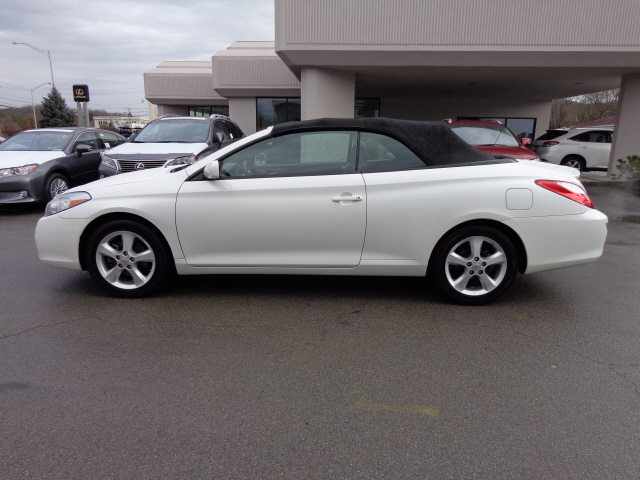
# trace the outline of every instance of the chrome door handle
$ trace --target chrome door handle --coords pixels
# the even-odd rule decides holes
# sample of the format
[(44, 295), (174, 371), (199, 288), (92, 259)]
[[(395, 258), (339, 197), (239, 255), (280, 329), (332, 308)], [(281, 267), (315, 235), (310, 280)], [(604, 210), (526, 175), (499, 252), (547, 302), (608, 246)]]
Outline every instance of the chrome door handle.
[(360, 195), (352, 195), (350, 196), (341, 196), (333, 197), (333, 202), (352, 201), (362, 201), (364, 196)]

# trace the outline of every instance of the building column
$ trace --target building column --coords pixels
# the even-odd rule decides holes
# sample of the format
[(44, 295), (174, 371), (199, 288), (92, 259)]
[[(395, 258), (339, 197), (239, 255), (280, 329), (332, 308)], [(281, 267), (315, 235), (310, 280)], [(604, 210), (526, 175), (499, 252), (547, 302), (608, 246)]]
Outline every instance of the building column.
[(229, 97), (229, 117), (241, 128), (245, 135), (249, 135), (255, 133), (257, 130), (256, 97)]
[(322, 68), (303, 67), (301, 71), (301, 120), (307, 120), (327, 117), (340, 118), (353, 118), (355, 101), (355, 73), (346, 71)]
[(617, 109), (614, 133), (609, 162), (608, 175), (617, 173), (617, 167), (618, 159), (626, 159), (627, 156), (634, 155), (640, 155), (640, 135), (638, 135), (638, 127), (640, 124), (640, 74), (631, 74), (627, 75), (623, 75), (620, 88), (620, 92)]

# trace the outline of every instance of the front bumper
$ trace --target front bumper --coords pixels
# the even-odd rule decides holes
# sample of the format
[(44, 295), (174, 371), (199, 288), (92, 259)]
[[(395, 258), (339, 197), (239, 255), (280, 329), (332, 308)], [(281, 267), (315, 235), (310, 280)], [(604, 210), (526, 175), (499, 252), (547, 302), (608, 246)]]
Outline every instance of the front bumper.
[(59, 215), (50, 215), (52, 216), (40, 218), (36, 227), (35, 236), (39, 259), (44, 264), (48, 266), (76, 270), (82, 270), (79, 255), (79, 244), (82, 233), (91, 219), (72, 219), (64, 218)]
[[(0, 178), (0, 204), (19, 204), (45, 201), (44, 190), (45, 176), (36, 171), (26, 175), (18, 175)], [(22, 192), (26, 192), (26, 197)]]

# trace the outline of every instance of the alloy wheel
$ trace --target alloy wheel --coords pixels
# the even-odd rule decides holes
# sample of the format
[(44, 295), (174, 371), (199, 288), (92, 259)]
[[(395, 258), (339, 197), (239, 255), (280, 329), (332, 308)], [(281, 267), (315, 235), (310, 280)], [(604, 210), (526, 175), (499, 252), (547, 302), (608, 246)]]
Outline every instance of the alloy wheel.
[(67, 191), (69, 187), (65, 179), (61, 178), (55, 178), (51, 183), (49, 190), (50, 190), (50, 195), (52, 199), (59, 195)]
[(571, 159), (567, 161), (565, 165), (569, 167), (580, 169), (581, 166), (579, 161), (575, 159)]
[(152, 279), (156, 265), (156, 256), (150, 245), (142, 236), (130, 231), (115, 231), (107, 235), (99, 242), (95, 255), (96, 266), (101, 276), (111, 285), (120, 289), (130, 290), (139, 288), (146, 284)]
[(493, 239), (483, 236), (473, 236), (464, 239), (456, 244), (448, 253), (445, 262), (445, 274), (450, 285), (457, 291), (465, 295), (474, 296), (481, 296), (493, 291), (502, 283), (507, 272), (507, 256), (501, 246)]

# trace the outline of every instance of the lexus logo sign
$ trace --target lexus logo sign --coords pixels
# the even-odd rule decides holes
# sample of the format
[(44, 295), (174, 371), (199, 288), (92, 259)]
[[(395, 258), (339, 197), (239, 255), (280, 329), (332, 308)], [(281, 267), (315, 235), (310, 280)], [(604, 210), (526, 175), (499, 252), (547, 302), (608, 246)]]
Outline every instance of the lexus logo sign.
[(89, 90), (87, 85), (73, 85), (73, 87), (74, 101), (79, 102), (89, 102)]
[(143, 163), (136, 163), (135, 165), (135, 169), (138, 170), (143, 170), (145, 167)]

